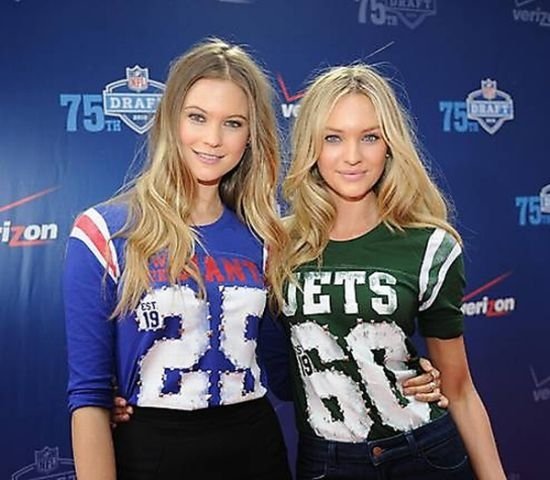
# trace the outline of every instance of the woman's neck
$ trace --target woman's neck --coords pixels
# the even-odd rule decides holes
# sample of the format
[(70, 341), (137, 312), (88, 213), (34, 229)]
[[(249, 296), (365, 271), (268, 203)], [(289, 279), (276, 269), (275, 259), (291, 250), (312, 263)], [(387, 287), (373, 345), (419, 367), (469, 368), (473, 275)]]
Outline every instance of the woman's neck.
[(363, 199), (355, 201), (344, 200), (340, 198), (335, 198), (336, 216), (334, 224), (329, 236), (333, 240), (348, 240), (363, 235), (377, 226), (380, 222), (380, 217), (376, 197), (373, 192)]
[(197, 195), (193, 206), (191, 210), (191, 223), (196, 226), (205, 225), (213, 223), (220, 218), (223, 212), (223, 204), (220, 197), (217, 186), (207, 187), (202, 186), (198, 188)]

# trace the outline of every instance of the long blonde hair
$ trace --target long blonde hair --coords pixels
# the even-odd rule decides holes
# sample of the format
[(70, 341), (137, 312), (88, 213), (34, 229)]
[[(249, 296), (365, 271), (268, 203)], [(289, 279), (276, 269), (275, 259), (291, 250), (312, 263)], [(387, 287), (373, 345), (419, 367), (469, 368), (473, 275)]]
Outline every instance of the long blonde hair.
[(410, 117), (397, 99), (394, 91), (387, 80), (371, 66), (360, 64), (335, 67), (318, 76), (308, 87), (301, 101), (300, 110), (293, 128), (291, 165), (283, 187), (284, 193), (292, 208), (286, 223), (290, 243), (277, 273), (279, 285), (292, 278), (292, 271), (300, 265), (320, 258), (329, 240), (329, 234), (336, 218), (336, 210), (329, 193), (316, 165), (322, 146), (322, 135), (329, 115), (338, 100), (349, 93), (362, 94), (369, 98), (375, 107), (383, 138), (388, 147), (389, 154), (383, 175), (375, 188), (381, 221), (392, 228), (437, 226), (443, 228), (459, 239), (458, 232), (448, 223), (448, 205), (445, 199), (430, 177), (420, 155), (417, 140)]
[(119, 301), (113, 316), (128, 312), (136, 307), (141, 297), (150, 287), (149, 259), (156, 254), (166, 251), (168, 280), (173, 285), (183, 271), (196, 281), (204, 294), (204, 286), (198, 268), (192, 261), (197, 240), (196, 235), (190, 224), (190, 215), (196, 192), (196, 182), (184, 160), (179, 132), (181, 113), (186, 95), (195, 82), (203, 78), (231, 80), (245, 92), (248, 102), (250, 133), (250, 141), (238, 166), (221, 180), (219, 191), (223, 203), (232, 210), (265, 242), (270, 254), (266, 275), (268, 282), (274, 264), (278, 263), (285, 234), (275, 212), (275, 192), (279, 169), (279, 139), (273, 105), (273, 91), (270, 83), (263, 71), (241, 47), (213, 38), (198, 44), (174, 61), (170, 69), (164, 94), (157, 110), (149, 137), (147, 161), (143, 170), (126, 191), (111, 201), (127, 203), (129, 211), (128, 220), (118, 235), (126, 237), (125, 266), (121, 281)]

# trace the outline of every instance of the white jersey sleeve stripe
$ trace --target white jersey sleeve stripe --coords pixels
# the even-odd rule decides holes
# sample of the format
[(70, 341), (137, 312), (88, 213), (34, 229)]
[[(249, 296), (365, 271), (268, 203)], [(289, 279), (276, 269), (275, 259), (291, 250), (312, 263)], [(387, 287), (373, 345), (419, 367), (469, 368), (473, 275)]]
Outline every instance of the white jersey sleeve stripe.
[(439, 273), (437, 282), (432, 291), (431, 297), (419, 306), (419, 311), (423, 311), (429, 308), (433, 303), (437, 297), (442, 286), (444, 282), (448, 271), (451, 266), (456, 259), (461, 253), (461, 248), (458, 243), (454, 245), (452, 250), (441, 267)]
[(115, 276), (118, 278), (120, 275), (120, 271), (118, 259), (117, 252), (111, 239), (111, 233), (104, 218), (98, 211), (93, 208), (90, 208), (84, 213), (88, 215), (92, 220), (99, 230), (104, 239), (106, 239), (112, 261), (111, 262), (112, 267), (113, 265)]
[(429, 281), (429, 275), (433, 262), (435, 254), (443, 241), (446, 233), (443, 229), (438, 228), (433, 232), (428, 241), (420, 271), (419, 282), (419, 292), (418, 299), (421, 303), (426, 293)]

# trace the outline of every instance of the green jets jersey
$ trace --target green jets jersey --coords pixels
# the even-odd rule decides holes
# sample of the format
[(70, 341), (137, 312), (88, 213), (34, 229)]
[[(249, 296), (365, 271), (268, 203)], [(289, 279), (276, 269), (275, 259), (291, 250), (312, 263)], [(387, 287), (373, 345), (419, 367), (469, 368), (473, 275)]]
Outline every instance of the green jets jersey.
[(289, 330), (293, 351), (291, 366), (298, 428), (329, 440), (355, 442), (383, 438), (419, 427), (442, 414), (442, 410), (435, 404), (423, 403), (403, 394), (401, 385), (404, 380), (421, 373), (416, 350), (410, 339), (417, 321), (420, 333), (427, 337), (452, 338), (463, 334), (463, 320), (460, 308), (464, 284), (463, 264), (460, 245), (448, 232), (437, 228), (411, 228), (401, 232), (389, 230), (383, 223), (364, 235), (348, 241), (329, 241), (320, 264), (313, 262), (303, 265), (296, 271), (298, 286), (291, 284), (287, 287), (283, 318)]

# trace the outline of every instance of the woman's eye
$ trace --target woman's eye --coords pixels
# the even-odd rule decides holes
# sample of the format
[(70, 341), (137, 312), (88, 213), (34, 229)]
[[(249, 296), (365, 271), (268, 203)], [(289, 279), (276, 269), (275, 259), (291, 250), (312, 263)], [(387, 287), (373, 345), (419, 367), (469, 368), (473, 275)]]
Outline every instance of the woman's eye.
[(232, 128), (239, 128), (242, 126), (242, 122), (237, 120), (227, 120), (226, 123), (226, 125)]
[(205, 119), (204, 115), (196, 113), (191, 113), (187, 115), (189, 119), (194, 122), (201, 123), (205, 122), (206, 119)]
[(376, 142), (379, 138), (379, 136), (374, 134), (368, 134), (363, 137), (363, 141), (364, 141), (367, 143), (372, 143)]
[(325, 142), (330, 143), (336, 143), (340, 141), (340, 137), (337, 135), (326, 135), (324, 138)]

